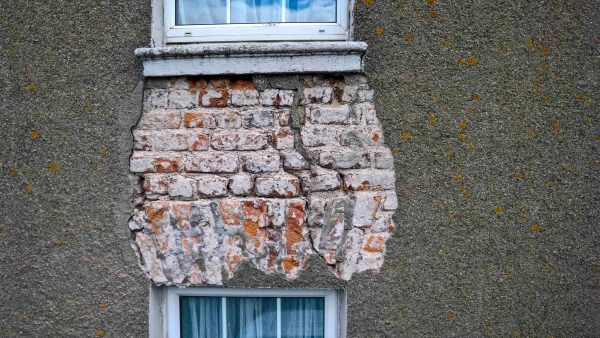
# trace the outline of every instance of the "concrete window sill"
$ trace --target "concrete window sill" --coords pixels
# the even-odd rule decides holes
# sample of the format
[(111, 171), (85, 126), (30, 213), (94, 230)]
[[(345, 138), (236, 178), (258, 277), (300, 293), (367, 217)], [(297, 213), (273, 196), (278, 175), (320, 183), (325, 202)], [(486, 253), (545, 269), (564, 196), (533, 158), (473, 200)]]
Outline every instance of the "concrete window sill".
[(317, 73), (363, 72), (363, 59), (368, 45), (363, 42), (345, 42), (288, 42), (266, 43), (223, 43), (188, 45), (182, 45), (170, 47), (140, 48), (135, 50), (135, 55), (142, 59), (144, 77), (207, 75), (258, 74)]

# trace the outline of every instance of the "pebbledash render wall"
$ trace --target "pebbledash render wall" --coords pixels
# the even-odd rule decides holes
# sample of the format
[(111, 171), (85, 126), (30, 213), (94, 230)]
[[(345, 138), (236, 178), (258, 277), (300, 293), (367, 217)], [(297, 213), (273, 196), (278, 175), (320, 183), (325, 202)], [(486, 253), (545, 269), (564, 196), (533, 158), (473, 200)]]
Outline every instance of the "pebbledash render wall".
[(133, 244), (144, 272), (156, 284), (181, 285), (219, 285), (236, 275), (240, 263), (247, 261), (266, 274), (282, 274), (289, 279), (295, 279), (307, 268), (311, 254), (321, 258), (328, 266), (321, 273), (331, 273), (347, 281), (354, 273), (380, 269), (384, 262), (385, 244), (395, 229), (392, 218), (398, 204), (395, 188), (394, 160), (391, 150), (385, 146), (383, 134), (373, 103), (373, 91), (362, 74), (331, 75), (231, 77), (194, 77), (150, 78), (145, 84), (142, 117), (133, 131), (135, 149), (130, 161), (131, 172), (138, 176), (138, 191), (134, 198), (135, 210), (129, 224), (134, 239)]

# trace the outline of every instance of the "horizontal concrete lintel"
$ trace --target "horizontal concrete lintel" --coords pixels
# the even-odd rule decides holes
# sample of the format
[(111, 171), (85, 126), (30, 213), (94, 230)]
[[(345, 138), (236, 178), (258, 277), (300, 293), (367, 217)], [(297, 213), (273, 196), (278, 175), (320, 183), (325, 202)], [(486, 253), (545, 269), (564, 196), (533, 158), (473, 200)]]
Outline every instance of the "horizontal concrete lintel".
[(136, 49), (135, 54), (143, 60), (144, 76), (150, 77), (165, 76), (200, 75), (244, 74), (318, 73), (363, 72), (363, 57), (367, 47), (366, 43), (362, 42), (291, 42), (289, 43), (246, 43), (189, 45), (173, 47), (153, 48), (144, 48)]

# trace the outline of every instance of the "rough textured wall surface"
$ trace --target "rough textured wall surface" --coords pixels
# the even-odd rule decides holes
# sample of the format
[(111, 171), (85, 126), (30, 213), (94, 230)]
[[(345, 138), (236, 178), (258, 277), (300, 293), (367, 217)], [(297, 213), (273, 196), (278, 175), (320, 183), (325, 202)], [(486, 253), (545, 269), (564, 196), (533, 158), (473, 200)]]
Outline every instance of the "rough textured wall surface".
[[(307, 270), (292, 282), (280, 275), (259, 273), (251, 264), (242, 264), (229, 286), (345, 287), (348, 292), (348, 337), (597, 337), (600, 296), (597, 267), (600, 253), (598, 185), (599, 53), (598, 49), (600, 10), (599, 1), (371, 1), (359, 2), (355, 14), (355, 38), (369, 42), (366, 74), (376, 93), (375, 100), (387, 143), (395, 150), (399, 210), (395, 219), (398, 231), (387, 243), (386, 261), (380, 273), (356, 273), (348, 283), (318, 272), (327, 268), (321, 258), (311, 257)], [(0, 211), (0, 337), (143, 337), (147, 335), (147, 283), (137, 264), (125, 225), (130, 215), (129, 155), (133, 146), (131, 131), (141, 113), (140, 69), (132, 50), (149, 42), (149, 2), (138, 0), (124, 2), (95, 0), (38, 2), (19, 0), (0, 4), (0, 112), (2, 119), (0, 154), (1, 190)]]
[(200, 78), (189, 77), (149, 79), (145, 90), (142, 116), (134, 132), (134, 150), (129, 169), (139, 176), (138, 191), (134, 199), (135, 210), (128, 226), (134, 232), (136, 249), (142, 269), (154, 283), (174, 285), (223, 285), (223, 279), (233, 278), (240, 263), (247, 261), (265, 273), (280, 273), (293, 280), (307, 267), (310, 255), (320, 256), (337, 276), (348, 281), (354, 273), (380, 269), (384, 261), (386, 242), (395, 228), (391, 219), (398, 205), (395, 189), (394, 159), (391, 150), (385, 146), (382, 131), (373, 103), (373, 92), (363, 75), (334, 76), (324, 75), (254, 76), (254, 80), (228, 77)]

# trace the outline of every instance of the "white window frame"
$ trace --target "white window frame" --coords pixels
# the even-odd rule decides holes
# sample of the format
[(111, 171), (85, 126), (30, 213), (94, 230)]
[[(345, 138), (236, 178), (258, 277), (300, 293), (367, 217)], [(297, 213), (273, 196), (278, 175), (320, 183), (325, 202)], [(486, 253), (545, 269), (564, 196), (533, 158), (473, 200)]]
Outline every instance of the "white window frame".
[[(174, 286), (172, 287), (163, 287), (159, 288), (153, 287), (155, 293), (158, 289), (162, 291), (161, 310), (162, 320), (152, 315), (152, 310), (153, 302), (151, 300), (151, 312), (150, 321), (155, 323), (162, 322), (163, 330), (162, 337), (175, 338), (181, 338), (180, 327), (180, 306), (179, 301), (181, 296), (231, 297), (274, 297), (278, 298), (277, 304), (278, 308), (278, 337), (281, 333), (280, 303), (280, 298), (289, 297), (324, 297), (324, 329), (325, 333), (324, 338), (336, 338), (345, 337), (343, 322), (340, 321), (345, 314), (345, 299), (343, 291), (337, 290), (311, 289), (251, 289), (229, 288), (201, 287), (190, 287), (182, 288)], [(152, 334), (151, 328), (151, 337), (157, 337), (160, 335)], [(222, 311), (223, 316), (226, 316), (226, 311)], [(226, 302), (225, 297), (221, 301)], [(223, 324), (226, 318), (224, 317)]]
[(264, 41), (324, 41), (349, 40), (349, 21), (351, 10), (351, 0), (337, 0), (337, 17), (335, 23), (277, 23), (255, 24), (231, 24), (209, 25), (176, 25), (175, 14), (175, 0), (164, 0), (164, 35), (166, 44), (181, 43), (219, 42)]

